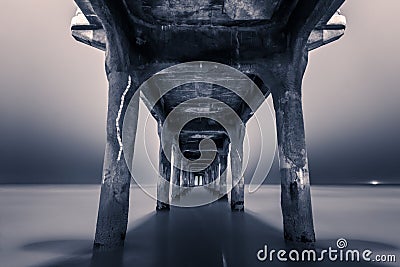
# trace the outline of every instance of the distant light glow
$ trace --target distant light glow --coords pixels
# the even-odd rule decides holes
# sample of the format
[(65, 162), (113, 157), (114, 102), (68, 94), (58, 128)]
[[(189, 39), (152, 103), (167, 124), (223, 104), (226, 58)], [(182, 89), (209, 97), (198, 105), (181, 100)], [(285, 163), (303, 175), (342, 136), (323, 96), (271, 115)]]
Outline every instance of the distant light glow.
[(380, 182), (375, 180), (374, 180), (369, 183), (372, 185), (376, 185), (380, 184)]

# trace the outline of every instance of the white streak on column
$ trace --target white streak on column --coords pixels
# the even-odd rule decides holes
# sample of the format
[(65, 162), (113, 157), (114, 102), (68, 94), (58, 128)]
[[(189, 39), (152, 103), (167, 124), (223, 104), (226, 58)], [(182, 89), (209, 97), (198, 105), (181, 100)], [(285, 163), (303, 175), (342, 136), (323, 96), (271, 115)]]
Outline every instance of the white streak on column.
[(125, 97), (131, 86), (131, 77), (129, 74), (128, 79), (128, 83), (126, 88), (121, 97), (121, 100), (118, 113), (117, 115), (116, 122), (117, 138), (119, 145), (120, 149), (119, 150), (117, 161), (121, 161), (120, 160), (122, 154), (123, 146), (121, 135), (121, 132), (119, 122), (121, 118), (121, 115), (125, 99)]

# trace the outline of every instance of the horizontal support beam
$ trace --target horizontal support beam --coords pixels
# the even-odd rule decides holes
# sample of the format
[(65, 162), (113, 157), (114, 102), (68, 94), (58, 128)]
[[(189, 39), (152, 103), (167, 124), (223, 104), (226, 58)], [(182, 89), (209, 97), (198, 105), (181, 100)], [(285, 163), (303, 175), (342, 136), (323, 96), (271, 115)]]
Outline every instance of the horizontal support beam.
[[(73, 37), (78, 41), (104, 51), (106, 46), (105, 39), (106, 41), (105, 32), (101, 29), (102, 27), (101, 22), (94, 12), (89, 1), (87, 0), (75, 0), (75, 1), (79, 8), (76, 15), (71, 22), (71, 28)], [(307, 43), (308, 50), (312, 50), (339, 39), (344, 33), (346, 25), (346, 21), (345, 17), (337, 12), (333, 14), (340, 6), (344, 0), (334, 0), (330, 5), (328, 13), (322, 15), (318, 23), (317, 22), (313, 31), (312, 31)]]

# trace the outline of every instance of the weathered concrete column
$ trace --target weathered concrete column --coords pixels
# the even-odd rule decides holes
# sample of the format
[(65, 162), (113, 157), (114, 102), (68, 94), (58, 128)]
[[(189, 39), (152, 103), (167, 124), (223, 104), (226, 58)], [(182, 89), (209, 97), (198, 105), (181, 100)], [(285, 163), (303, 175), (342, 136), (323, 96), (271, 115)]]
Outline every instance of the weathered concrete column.
[(281, 86), (272, 91), (276, 116), (276, 124), (278, 139), (279, 159), (281, 178), (281, 203), (283, 218), (285, 240), (294, 242), (311, 243), (315, 242), (311, 202), (309, 174), (306, 147), (301, 94), (302, 80), (307, 64), (308, 51), (295, 50), (294, 56), (288, 57), (288, 60), (281, 65), (287, 64), (284, 71), (280, 73)]
[(100, 22), (105, 34), (106, 44), (106, 56), (105, 61), (107, 77), (109, 82), (108, 103), (107, 123), (106, 130), (106, 145), (103, 168), (103, 175), (94, 246), (94, 251), (115, 249), (123, 246), (127, 228), (129, 204), (129, 190), (131, 177), (125, 158), (129, 163), (133, 156), (134, 145), (129, 149), (123, 150), (122, 137), (123, 122), (128, 105), (131, 101), (133, 115), (128, 125), (131, 136), (130, 139), (134, 144), (137, 125), (137, 118), (139, 107), (139, 101), (138, 94), (135, 95), (135, 99), (131, 99), (140, 84), (140, 80), (131, 63), (131, 46), (126, 34), (126, 29), (120, 20), (121, 16), (119, 10), (111, 3), (98, 0), (92, 0), (90, 3)]
[(182, 180), (182, 186), (184, 187), (188, 187), (190, 186), (189, 181), (189, 172), (185, 171), (182, 168), (181, 172)]
[(213, 189), (217, 192), (221, 191), (220, 190), (220, 183), (218, 182), (220, 178), (220, 169), (219, 171), (220, 165), (220, 158), (218, 154), (217, 156), (214, 163), (213, 168), (214, 177), (212, 183), (213, 181)]
[(207, 174), (206, 184), (208, 184), (212, 182), (213, 182), (214, 177), (213, 174), (213, 167), (214, 163), (211, 163), (207, 168), (205, 171), (206, 176)]
[[(131, 176), (125, 160), (125, 151), (122, 150), (122, 124), (126, 109), (138, 85), (137, 79), (131, 77), (128, 73), (118, 72), (112, 72), (108, 74), (109, 86), (107, 123), (107, 139), (104, 159), (102, 183), (95, 238), (94, 245), (94, 249), (104, 250), (117, 248), (123, 246), (127, 227), (129, 206), (129, 193)], [(133, 101), (134, 108), (137, 110), (135, 119), (130, 126), (132, 130), (133, 140), (135, 140), (137, 121), (137, 117), (139, 106), (139, 99), (136, 97)]]
[(207, 185), (212, 182), (212, 178), (211, 167), (213, 165), (209, 165), (204, 171), (204, 175), (203, 175), (205, 184)]
[[(180, 187), (172, 187), (171, 194), (172, 198), (179, 199), (181, 191), (180, 189), (181, 181), (181, 170), (178, 168), (174, 166), (173, 165), (172, 174), (172, 184)], [(177, 158), (177, 153), (175, 153), (175, 148), (174, 151), (174, 160), (179, 166), (180, 161), (178, 157)]]
[(221, 199), (228, 199), (227, 188), (227, 155), (220, 155), (220, 193)]
[(244, 211), (244, 177), (242, 174), (243, 147), (244, 138), (245, 134), (245, 128), (243, 127), (241, 132), (238, 135), (238, 144), (233, 144), (230, 152), (231, 160), (232, 181), (231, 202), (231, 209), (235, 211)]
[(207, 181), (208, 179), (207, 184), (208, 184), (213, 181), (213, 163), (214, 165), (213, 161), (207, 168), (206, 170), (207, 174)]
[(170, 192), (171, 165), (171, 164), (162, 148), (162, 146), (160, 142), (159, 163), (159, 176), (157, 182), (157, 201), (156, 210), (160, 211), (163, 210), (169, 210), (170, 208), (169, 200)]
[(189, 181), (189, 187), (194, 187), (195, 185), (195, 176), (194, 172), (190, 171), (189, 173), (188, 171)]
[(209, 184), (210, 180), (211, 182), (209, 170), (210, 166), (208, 166), (204, 171), (204, 172), (203, 176), (204, 184)]
[(216, 163), (217, 162), (213, 161), (210, 167), (210, 182), (213, 182), (216, 178), (215, 167)]

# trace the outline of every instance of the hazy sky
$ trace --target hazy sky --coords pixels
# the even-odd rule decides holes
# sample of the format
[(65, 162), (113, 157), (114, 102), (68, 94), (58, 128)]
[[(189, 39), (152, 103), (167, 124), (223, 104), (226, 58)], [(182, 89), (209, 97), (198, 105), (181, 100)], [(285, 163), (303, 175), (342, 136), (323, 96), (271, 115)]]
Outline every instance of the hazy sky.
[[(9, 1), (1, 8), (0, 23), (1, 44), (0, 55), (0, 183), (45, 182), (51, 183), (66, 182), (100, 182), (102, 161), (105, 140), (105, 123), (107, 87), (104, 71), (104, 56), (102, 52), (79, 43), (71, 37), (69, 27), (75, 8), (72, 0), (59, 1), (49, 0), (27, 0), (23, 1)], [(400, 108), (400, 59), (399, 16), (400, 4), (399, 0), (350, 0), (341, 8), (348, 21), (348, 28), (344, 37), (337, 42), (312, 52), (303, 87), (306, 132), (312, 183), (351, 183), (379, 179), (398, 183), (400, 175), (400, 128), (399, 124)], [(278, 181), (278, 168), (275, 163), (268, 181)], [(148, 161), (145, 156), (138, 160)], [(147, 170), (140, 170), (144, 175)]]

